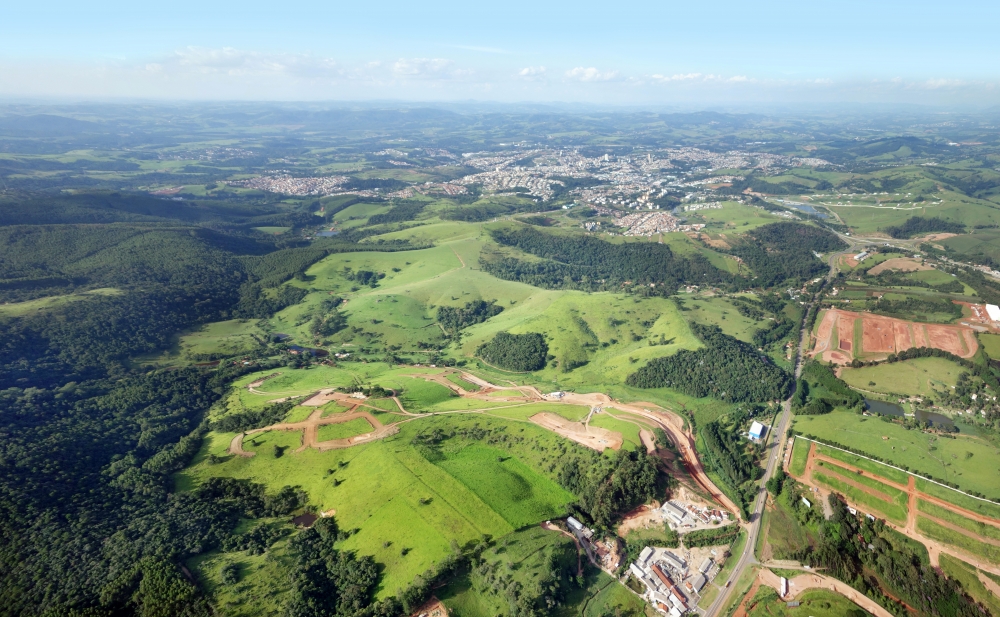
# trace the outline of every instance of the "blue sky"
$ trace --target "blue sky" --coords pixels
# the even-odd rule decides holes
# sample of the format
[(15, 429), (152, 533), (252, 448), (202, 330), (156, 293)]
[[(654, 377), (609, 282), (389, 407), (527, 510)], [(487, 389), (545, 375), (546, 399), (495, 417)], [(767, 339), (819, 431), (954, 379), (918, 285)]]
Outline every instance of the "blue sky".
[(981, 106), (1000, 103), (1000, 37), (996, 37), (1000, 3), (965, 0), (932, 3), (923, 1), (717, 2), (398, 2), (394, 1), (316, 2), (107, 1), (77, 2), (42, 0), (7, 4), (0, 20), (0, 97), (334, 100), (392, 99), (437, 100), (556, 101), (622, 104), (728, 104), (774, 102), (883, 102)]

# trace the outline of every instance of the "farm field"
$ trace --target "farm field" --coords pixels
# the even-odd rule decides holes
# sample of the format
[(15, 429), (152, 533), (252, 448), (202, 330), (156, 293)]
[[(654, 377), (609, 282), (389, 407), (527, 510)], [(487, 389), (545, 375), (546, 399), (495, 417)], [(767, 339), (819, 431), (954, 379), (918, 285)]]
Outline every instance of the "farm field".
[(817, 416), (797, 416), (794, 420), (794, 429), (803, 434), (836, 443), (847, 444), (863, 452), (879, 457), (900, 467), (906, 466), (914, 472), (955, 483), (963, 490), (980, 492), (990, 498), (1000, 498), (1000, 487), (995, 478), (995, 469), (1000, 468), (1000, 449), (983, 439), (960, 434), (954, 438), (946, 438), (913, 430), (872, 417), (865, 417), (850, 412), (834, 411), (828, 414)]
[(860, 368), (843, 367), (839, 376), (849, 385), (860, 390), (889, 395), (918, 396), (934, 399), (935, 390), (941, 391), (955, 386), (959, 374), (968, 370), (951, 360), (943, 358), (919, 358), (911, 360)]

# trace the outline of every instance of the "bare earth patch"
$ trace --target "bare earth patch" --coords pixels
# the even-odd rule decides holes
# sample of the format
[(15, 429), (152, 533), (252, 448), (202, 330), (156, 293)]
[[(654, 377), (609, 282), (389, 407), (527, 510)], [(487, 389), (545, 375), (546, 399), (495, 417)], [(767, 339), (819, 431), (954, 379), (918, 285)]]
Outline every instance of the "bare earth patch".
[(931, 270), (934, 268), (920, 263), (920, 261), (912, 258), (894, 258), (885, 261), (868, 270), (870, 274), (876, 275), (889, 270), (896, 270), (904, 272), (922, 271)]
[(572, 422), (559, 415), (543, 412), (530, 417), (531, 421), (564, 437), (600, 452), (607, 448), (619, 450), (624, 442), (620, 433), (601, 428), (587, 426), (579, 422)]

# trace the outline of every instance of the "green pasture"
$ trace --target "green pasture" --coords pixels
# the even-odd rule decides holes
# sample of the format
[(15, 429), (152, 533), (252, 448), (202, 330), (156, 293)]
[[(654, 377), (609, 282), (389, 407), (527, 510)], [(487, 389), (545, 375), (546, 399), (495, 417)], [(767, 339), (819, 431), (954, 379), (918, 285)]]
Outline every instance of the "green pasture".
[(916, 488), (923, 493), (946, 500), (951, 504), (974, 512), (1000, 520), (1000, 504), (985, 501), (961, 494), (952, 489), (920, 478), (916, 478)]
[[(891, 200), (877, 206), (873, 195), (858, 195), (852, 198), (845, 197), (840, 199), (818, 198), (817, 202), (835, 212), (856, 233), (877, 233), (881, 228), (901, 224), (911, 217), (937, 217), (960, 222), (969, 227), (976, 225), (990, 225), (1000, 223), (1000, 217), (994, 205), (987, 201), (973, 198), (951, 191), (939, 192), (940, 205), (929, 201), (915, 203), (899, 201), (899, 197), (891, 196), (878, 198)], [(851, 206), (846, 205), (848, 198), (853, 202)], [(838, 200), (844, 205), (836, 205)]]
[(804, 435), (851, 446), (865, 453), (879, 457), (899, 467), (907, 467), (913, 472), (956, 483), (963, 490), (979, 492), (991, 498), (1000, 497), (1000, 484), (996, 477), (1000, 464), (1000, 449), (984, 439), (962, 434), (953, 437), (941, 436), (916, 430), (908, 430), (902, 426), (873, 417), (860, 416), (851, 412), (835, 411), (828, 414), (816, 416), (795, 416), (793, 427)]
[(101, 288), (84, 292), (54, 296), (50, 296), (27, 301), (0, 304), (0, 317), (22, 317), (33, 313), (63, 306), (72, 303), (95, 297), (121, 295), (122, 291), (115, 288)]
[(908, 500), (907, 493), (904, 491), (888, 485), (873, 478), (868, 477), (835, 464), (824, 461), (818, 461), (816, 465), (820, 467), (825, 471), (840, 476), (853, 482), (867, 487), (880, 492), (888, 496), (892, 502), (902, 506), (906, 505)]
[(971, 254), (984, 254), (995, 259), (1000, 259), (1000, 231), (987, 229), (985, 230), (977, 230), (970, 234), (965, 234), (935, 242), (935, 243), (954, 250), (960, 253)]
[(318, 428), (317, 441), (325, 441), (339, 439), (345, 439), (370, 432), (373, 430), (371, 425), (363, 418), (355, 418), (355, 419), (342, 423), (322, 425)]
[(770, 324), (770, 320), (757, 321), (743, 316), (727, 298), (719, 296), (711, 297), (687, 297), (681, 296), (686, 310), (681, 313), (691, 321), (696, 323), (719, 326), (725, 333), (746, 342), (750, 342), (755, 331)]
[(707, 209), (683, 214), (691, 219), (702, 218), (707, 225), (706, 230), (715, 233), (721, 228), (724, 233), (742, 233), (770, 223), (787, 219), (770, 213), (765, 210), (733, 202), (722, 202), (722, 209)]
[(623, 383), (628, 375), (653, 358), (672, 354), (681, 349), (693, 349), (702, 345), (693, 335), (674, 304), (664, 298), (641, 299), (616, 294), (537, 290), (535, 294), (506, 309), (500, 315), (463, 331), (461, 355), (472, 356), (479, 345), (503, 330), (513, 333), (538, 332), (546, 337), (550, 354), (556, 358), (547, 367), (533, 374), (537, 382), (557, 381), (567, 389), (586, 389), (591, 392), (597, 384)]
[(994, 564), (1000, 564), (1000, 547), (992, 545), (948, 528), (922, 516), (917, 517), (917, 530), (924, 535), (931, 539), (948, 544), (980, 557)]
[(448, 452), (443, 460), (434, 462), (464, 485), (487, 504), (515, 529), (564, 514), (566, 505), (575, 498), (553, 481), (536, 472), (517, 459), (496, 448), (480, 445), (469, 445), (454, 453)]
[(869, 614), (844, 596), (833, 591), (822, 589), (809, 589), (795, 598), (800, 604), (796, 607), (788, 607), (786, 601), (781, 599), (776, 591), (770, 587), (762, 586), (748, 604), (753, 606), (747, 614), (750, 617), (839, 617)]
[(979, 342), (983, 349), (990, 358), (995, 358), (1000, 359), (1000, 335), (981, 333), (977, 335)]
[(919, 358), (911, 360), (859, 368), (844, 368), (840, 376), (847, 384), (855, 388), (887, 395), (917, 396), (935, 399), (935, 390), (946, 390), (957, 384), (958, 375), (967, 370), (954, 361), (943, 358)]
[[(211, 476), (244, 478), (265, 484), (270, 493), (286, 485), (300, 486), (309, 496), (309, 503), (319, 511), (335, 510), (339, 527), (360, 530), (343, 543), (342, 547), (375, 557), (386, 568), (378, 593), (379, 597), (393, 594), (450, 552), (452, 539), (461, 545), (487, 534), (497, 539), (519, 528), (562, 515), (573, 496), (556, 484), (552, 475), (567, 449), (583, 448), (528, 422), (474, 414), (467, 415), (427, 416), (401, 425), (399, 434), (373, 443), (323, 452), (313, 449), (295, 452), (301, 441), (301, 431), (271, 431), (247, 437), (243, 447), (258, 454), (251, 458), (234, 457), (226, 453), (232, 434), (209, 433), (191, 465), (175, 476), (177, 490), (189, 490)], [(410, 445), (415, 435), (428, 429), (468, 429), (476, 426), (510, 435), (502, 449), (455, 437), (433, 450)], [(279, 458), (275, 456), (274, 445), (285, 448)], [(212, 465), (209, 453), (223, 460)], [(331, 425), (343, 430), (347, 425)]]
[(866, 458), (838, 449), (826, 447), (817, 443), (817, 451), (828, 457), (841, 461), (874, 474), (892, 482), (902, 485), (906, 485), (910, 476), (908, 473)]
[(792, 452), (789, 462), (789, 470), (792, 476), (800, 478), (805, 474), (809, 451), (811, 443), (803, 439), (796, 439), (793, 441)]

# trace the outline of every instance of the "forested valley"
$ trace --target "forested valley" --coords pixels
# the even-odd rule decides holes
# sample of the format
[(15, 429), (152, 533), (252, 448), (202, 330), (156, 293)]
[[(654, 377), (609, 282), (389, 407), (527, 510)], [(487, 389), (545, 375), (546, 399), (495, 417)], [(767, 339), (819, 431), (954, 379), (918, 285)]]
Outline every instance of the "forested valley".
[[(34, 210), (39, 200), (18, 201), (3, 211), (5, 227), (0, 228), (0, 298), (9, 302), (51, 296), (62, 300), (45, 309), (0, 317), (0, 538), (0, 563), (5, 570), (0, 593), (7, 601), (0, 615), (209, 615), (208, 601), (178, 566), (182, 559), (218, 547), (265, 547), (281, 535), (263, 525), (244, 534), (234, 533), (239, 518), (283, 515), (305, 504), (305, 496), (292, 487), (270, 496), (254, 483), (210, 483), (195, 492), (173, 493), (170, 476), (189, 463), (209, 428), (205, 413), (239, 375), (269, 366), (265, 357), (208, 372), (195, 368), (156, 370), (136, 368), (129, 359), (169, 347), (176, 332), (211, 320), (264, 317), (302, 299), (304, 290), (280, 285), (331, 252), (360, 249), (356, 245), (333, 239), (310, 244), (267, 237), (248, 228), (266, 215), (294, 225), (298, 214), (240, 205), (234, 214), (218, 204), (174, 203), (144, 197), (87, 194), (44, 201), (51, 225), (42, 225)], [(274, 406), (251, 418), (231, 417), (226, 422), (255, 426), (284, 414), (288, 406)], [(385, 250), (406, 249), (406, 243), (388, 243)], [(339, 561), (352, 569), (350, 554), (343, 554)], [(360, 250), (380, 250), (373, 242)]]

